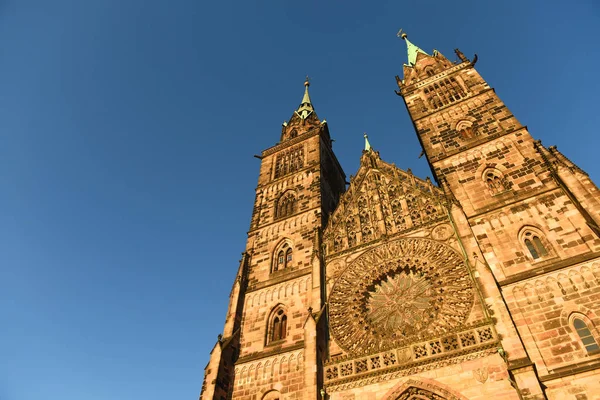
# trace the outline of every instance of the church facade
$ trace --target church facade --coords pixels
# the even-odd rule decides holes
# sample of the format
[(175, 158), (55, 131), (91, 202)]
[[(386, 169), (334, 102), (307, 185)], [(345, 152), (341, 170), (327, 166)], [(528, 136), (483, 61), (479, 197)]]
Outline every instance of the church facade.
[(546, 147), (530, 135), (475, 69), (476, 57), (471, 61), (456, 49), (457, 62), (451, 62), (438, 51), (428, 54), (404, 37), (408, 56), (396, 93), (403, 99), (436, 182), (420, 178), (381, 159), (366, 137), (360, 167), (348, 182), (335, 156), (326, 121), (318, 118), (310, 99), (307, 81), (301, 105), (283, 126), (279, 143), (263, 152), (248, 239), (232, 289), (224, 328), (212, 350), (199, 399), (250, 399), (254, 400), (297, 399), (403, 399), (469, 400), (493, 398), (502, 399), (600, 399), (600, 194), (589, 176), (554, 147)]

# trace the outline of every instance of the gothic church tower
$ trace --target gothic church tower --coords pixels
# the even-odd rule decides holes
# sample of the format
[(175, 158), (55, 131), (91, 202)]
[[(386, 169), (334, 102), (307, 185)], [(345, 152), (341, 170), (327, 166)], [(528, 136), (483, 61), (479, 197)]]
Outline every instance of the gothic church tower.
[(324, 315), (324, 266), (320, 252), (321, 231), (345, 187), (345, 176), (332, 150), (332, 145), (326, 121), (318, 119), (309, 95), (309, 83), (307, 79), (302, 102), (289, 121), (283, 124), (280, 140), (275, 146), (263, 151), (254, 207), (245, 251), (231, 292), (228, 312), (223, 333), (214, 347), (207, 367), (200, 399), (317, 399), (318, 387), (322, 387), (322, 361), (325, 356), (324, 333), (327, 329)]
[[(464, 231), (470, 230), (475, 241), (478, 268), (491, 271), (494, 280), (485, 284), (500, 289), (501, 297), (495, 300), (490, 297), (488, 303), (500, 300), (505, 303), (518, 334), (513, 350), (505, 346), (508, 368), (523, 398), (595, 398), (600, 392), (598, 378), (600, 363), (598, 328), (600, 324), (600, 243), (599, 236), (600, 206), (598, 190), (586, 174), (553, 146), (548, 148), (532, 138), (527, 128), (518, 121), (474, 67), (478, 56), (471, 61), (455, 49), (459, 62), (453, 63), (436, 50), (430, 55), (409, 41), (404, 33), (408, 51), (408, 63), (404, 65), (404, 77), (397, 82), (425, 154), (438, 184), (455, 200), (459, 217), (465, 221)], [(519, 374), (528, 374), (530, 384), (535, 377), (543, 391), (538, 394)]]

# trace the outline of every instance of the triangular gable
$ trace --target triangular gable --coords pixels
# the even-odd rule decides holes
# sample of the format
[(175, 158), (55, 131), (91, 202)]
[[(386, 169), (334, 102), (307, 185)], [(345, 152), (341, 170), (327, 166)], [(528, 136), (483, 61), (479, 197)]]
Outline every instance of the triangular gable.
[(447, 218), (444, 195), (441, 189), (433, 185), (430, 180), (423, 180), (414, 176), (410, 171), (404, 171), (391, 164), (382, 161), (376, 151), (364, 151), (357, 175), (352, 177), (350, 187), (341, 197), (338, 207), (332, 214), (324, 234), (328, 255), (374, 241), (384, 236), (400, 235), (442, 219)]

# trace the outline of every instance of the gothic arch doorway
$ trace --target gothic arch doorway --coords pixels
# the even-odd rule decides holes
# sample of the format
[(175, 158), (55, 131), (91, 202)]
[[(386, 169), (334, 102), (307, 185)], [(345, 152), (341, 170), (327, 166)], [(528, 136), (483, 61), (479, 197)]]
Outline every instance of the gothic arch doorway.
[(410, 379), (405, 382), (398, 385), (389, 392), (385, 398), (387, 400), (468, 400), (464, 396), (452, 392), (433, 380), (420, 380)]

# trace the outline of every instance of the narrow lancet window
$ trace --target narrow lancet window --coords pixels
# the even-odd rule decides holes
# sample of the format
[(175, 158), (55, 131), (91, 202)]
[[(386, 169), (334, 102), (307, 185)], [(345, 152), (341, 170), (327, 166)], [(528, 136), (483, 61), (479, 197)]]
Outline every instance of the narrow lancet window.
[(289, 191), (282, 195), (277, 202), (275, 214), (276, 214), (276, 218), (281, 218), (289, 216), (296, 212), (297, 202), (295, 195)]
[(272, 272), (280, 271), (292, 267), (293, 253), (293, 248), (289, 242), (285, 241), (277, 247), (274, 251), (273, 255), (273, 259)]
[(508, 188), (504, 178), (501, 172), (494, 168), (485, 171), (483, 178), (487, 187), (492, 195), (498, 194), (503, 192), (507, 190)]
[(280, 310), (275, 311), (273, 315), (271, 324), (270, 328), (270, 332), (269, 341), (270, 342), (278, 341), (286, 338), (287, 334), (287, 317), (283, 309), (278, 309)]

